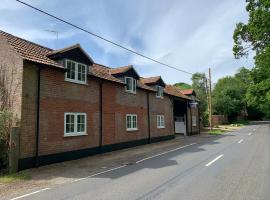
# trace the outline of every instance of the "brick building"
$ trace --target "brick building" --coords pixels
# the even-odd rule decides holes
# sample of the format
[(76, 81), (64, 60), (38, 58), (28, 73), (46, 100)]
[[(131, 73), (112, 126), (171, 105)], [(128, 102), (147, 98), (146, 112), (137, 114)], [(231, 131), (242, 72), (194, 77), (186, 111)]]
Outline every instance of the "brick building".
[(132, 65), (116, 68), (112, 68), (95, 63), (89, 55), (78, 44), (73, 46), (55, 51), (4, 32), (0, 30), (0, 65), (4, 66), (8, 73), (14, 72), (17, 82), (16, 92), (14, 96), (14, 113), (19, 121), (20, 136), (19, 155), (19, 170), (62, 161), (74, 159), (99, 153), (174, 138), (176, 133), (190, 134), (199, 133), (199, 116), (198, 109), (193, 106), (194, 101), (189, 97), (183, 94), (180, 89), (170, 85), (166, 85), (161, 77), (141, 78)]

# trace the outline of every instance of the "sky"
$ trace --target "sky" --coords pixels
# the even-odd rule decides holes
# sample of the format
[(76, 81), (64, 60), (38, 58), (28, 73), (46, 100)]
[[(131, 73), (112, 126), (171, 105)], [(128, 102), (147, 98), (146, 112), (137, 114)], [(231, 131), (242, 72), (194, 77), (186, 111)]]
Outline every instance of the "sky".
[[(233, 42), (232, 38), (236, 23), (248, 21), (248, 15), (245, 9), (245, 0), (163, 0), (69, 0), (23, 0), (26, 2), (108, 39), (148, 56), (170, 65), (191, 73), (200, 72), (207, 73), (211, 66), (213, 83), (223, 76), (233, 75), (241, 67), (251, 68), (254, 62), (252, 57), (235, 59), (232, 52)], [(0, 29), (15, 35), (48, 47), (54, 49), (62, 48), (79, 43), (95, 62), (112, 67), (118, 67), (132, 64), (141, 77), (161, 76), (167, 84), (173, 84), (179, 82), (191, 83), (191, 75), (170, 69), (121, 49), (65, 24), (35, 11), (13, 0), (1, 0), (0, 9), (1, 16), (0, 21)], [(49, 31), (58, 31), (58, 40), (55, 33)]]

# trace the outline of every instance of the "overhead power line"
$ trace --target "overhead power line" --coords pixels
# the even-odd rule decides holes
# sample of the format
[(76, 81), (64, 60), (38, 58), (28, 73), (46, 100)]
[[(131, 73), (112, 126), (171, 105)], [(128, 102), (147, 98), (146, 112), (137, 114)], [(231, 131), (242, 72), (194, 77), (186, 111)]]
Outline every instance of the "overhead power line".
[(165, 63), (159, 61), (155, 59), (138, 52), (124, 46), (115, 42), (105, 38), (97, 34), (87, 30), (86, 29), (67, 21), (45, 11), (31, 5), (23, 1), (19, 0), (14, 0), (16, 1), (39, 12), (51, 17), (55, 19), (71, 26), (82, 31), (100, 39), (116, 46), (132, 53), (142, 57), (146, 59), (150, 60), (159, 64), (175, 70), (191, 75), (193, 75), (193, 73), (183, 70)]

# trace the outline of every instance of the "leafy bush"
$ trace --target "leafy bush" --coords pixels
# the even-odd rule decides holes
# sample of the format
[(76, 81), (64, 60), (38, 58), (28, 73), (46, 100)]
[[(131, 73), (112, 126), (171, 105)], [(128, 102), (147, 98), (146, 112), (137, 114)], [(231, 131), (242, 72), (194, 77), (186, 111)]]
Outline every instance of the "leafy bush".
[(11, 128), (12, 113), (8, 111), (0, 111), (0, 169), (6, 168), (8, 165), (8, 158), (9, 142), (10, 126)]

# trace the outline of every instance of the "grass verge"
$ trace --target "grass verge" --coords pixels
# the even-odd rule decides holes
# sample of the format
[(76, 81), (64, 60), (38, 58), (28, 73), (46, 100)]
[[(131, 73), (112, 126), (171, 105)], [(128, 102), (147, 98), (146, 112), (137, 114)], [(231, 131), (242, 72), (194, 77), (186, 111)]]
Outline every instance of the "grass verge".
[(208, 133), (210, 135), (221, 135), (226, 131), (219, 129), (212, 129), (214, 130), (209, 130)]
[(3, 175), (0, 175), (0, 183), (5, 184), (11, 183), (17, 181), (26, 180), (30, 180), (31, 178), (31, 176), (25, 172), (20, 172), (16, 173)]

